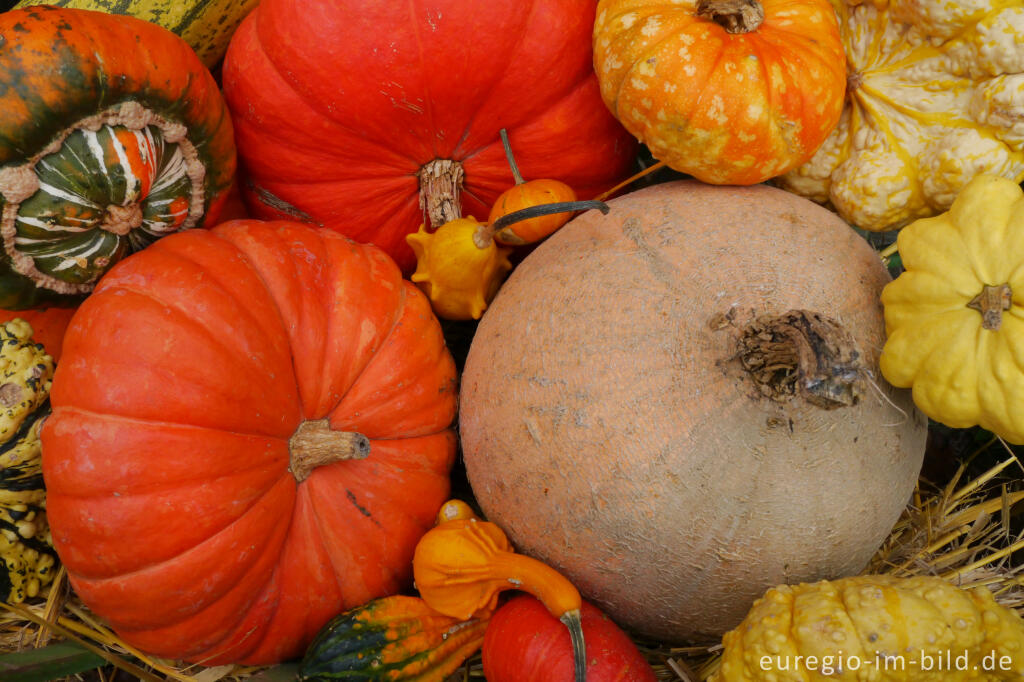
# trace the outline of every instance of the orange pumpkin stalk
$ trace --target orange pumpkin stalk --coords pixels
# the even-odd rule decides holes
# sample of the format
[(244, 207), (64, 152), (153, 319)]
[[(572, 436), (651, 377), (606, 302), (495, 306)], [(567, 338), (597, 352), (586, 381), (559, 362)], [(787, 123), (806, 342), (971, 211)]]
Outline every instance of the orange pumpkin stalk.
[(510, 589), (522, 590), (538, 598), (551, 614), (567, 626), (572, 641), (576, 682), (584, 682), (586, 674), (586, 655), (581, 620), (582, 598), (574, 585), (557, 571), (541, 561), (515, 553), (503, 530), (496, 524), (478, 519), (465, 503), (456, 500), (445, 503), (438, 515), (439, 522), (421, 538), (416, 547), (413, 560), (414, 581), (422, 599), (433, 609), (443, 614), (462, 620), (489, 616), (496, 609), (499, 592)]

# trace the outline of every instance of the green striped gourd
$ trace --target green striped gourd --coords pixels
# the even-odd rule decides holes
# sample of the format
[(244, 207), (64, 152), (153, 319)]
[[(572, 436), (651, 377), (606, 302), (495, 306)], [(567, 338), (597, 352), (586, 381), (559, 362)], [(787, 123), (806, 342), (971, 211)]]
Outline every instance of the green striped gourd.
[(220, 61), (235, 30), (247, 13), (258, 4), (259, 0), (22, 0), (14, 6), (20, 8), (43, 4), (71, 8), (93, 10), (114, 14), (133, 16), (161, 26), (182, 37), (194, 50), (207, 67), (212, 68)]
[(54, 304), (66, 305), (87, 295), (101, 276), (120, 259), (169, 233), (213, 223), (228, 193), (236, 165), (232, 126), (215, 80), (184, 41), (166, 29), (135, 18), (77, 9), (34, 7), (0, 13), (0, 308), (18, 310)]
[(342, 613), (322, 628), (308, 648), (300, 664), (298, 679), (304, 682), (327, 680), (376, 680), (428, 682), (442, 682), (482, 645), (484, 634), (489, 618), (474, 618), (465, 621), (443, 615), (430, 608), (418, 597), (397, 595), (373, 600), (362, 606)]

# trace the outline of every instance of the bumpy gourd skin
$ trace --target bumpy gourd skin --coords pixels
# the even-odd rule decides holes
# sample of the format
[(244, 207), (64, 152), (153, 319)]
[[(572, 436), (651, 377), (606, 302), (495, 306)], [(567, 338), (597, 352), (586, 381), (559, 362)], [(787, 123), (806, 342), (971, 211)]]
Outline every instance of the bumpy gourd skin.
[[(984, 174), (973, 179), (958, 196), (949, 212), (914, 222), (900, 231), (897, 244), (905, 270), (882, 291), (887, 338), (879, 361), (884, 378), (897, 387), (911, 388), (915, 404), (932, 419), (956, 428), (980, 425), (1013, 443), (1024, 443), (1024, 312), (1024, 193), (1012, 180)], [(981, 296), (996, 297), (987, 303), (975, 298)]]
[(869, 231), (891, 230), (947, 209), (956, 195), (975, 174), (990, 173), (1018, 180), (1024, 175), (1024, 122), (1019, 115), (1024, 94), (1024, 50), (1024, 6), (1017, 0), (984, 0), (977, 2), (949, 2), (945, 0), (831, 0), (838, 14), (848, 65), (847, 97), (841, 120), (810, 161), (777, 179), (780, 186), (831, 206), (847, 221)]
[(45, 491), (43, 486), (39, 432), (44, 417), (49, 411), (47, 400), (54, 370), (53, 360), (40, 345), (33, 342), (31, 325), (20, 319), (15, 319), (0, 325), (0, 563), (0, 600), (17, 604), (39, 593), (40, 589), (52, 582), (56, 561), (45, 513)]
[(940, 578), (928, 576), (900, 578), (880, 574), (773, 588), (756, 602), (743, 622), (723, 637), (724, 652), (720, 668), (708, 682), (805, 682), (825, 679), (870, 682), (939, 682), (1020, 680), (1024, 672), (1024, 621), (1011, 610), (996, 603), (987, 588), (961, 589)]
[(410, 279), (426, 293), (434, 311), (439, 317), (450, 320), (479, 319), (512, 266), (508, 258), (511, 248), (498, 246), (491, 238), (483, 249), (475, 243), (474, 237), (481, 225), (471, 216), (450, 221), (433, 232), (428, 232), (422, 224), (417, 233), (406, 236), (418, 262), (416, 270)]

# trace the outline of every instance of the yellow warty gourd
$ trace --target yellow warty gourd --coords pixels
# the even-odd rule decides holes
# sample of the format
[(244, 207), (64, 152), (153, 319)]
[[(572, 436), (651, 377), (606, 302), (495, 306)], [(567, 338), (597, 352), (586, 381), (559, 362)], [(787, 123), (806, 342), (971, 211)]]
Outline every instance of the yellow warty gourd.
[(871, 575), (773, 588), (757, 601), (741, 624), (724, 636), (721, 666), (708, 682), (810, 682), (815, 680), (873, 682), (997, 682), (1024, 679), (1024, 622), (1015, 612), (998, 604), (986, 588), (965, 590), (932, 576), (903, 578), (881, 575)]
[(879, 363), (883, 375), (894, 386), (912, 389), (913, 402), (932, 419), (958, 429), (979, 425), (1014, 443), (1024, 443), (1024, 193), (1014, 181), (983, 174), (971, 180), (946, 213), (916, 221), (899, 232), (897, 244), (905, 271), (885, 286), (881, 294), (887, 337)]
[(956, 195), (976, 173), (989, 173), (1020, 181), (1024, 173), (1024, 4), (1021, 0), (976, 0), (968, 3), (939, 0), (832, 0), (839, 16), (848, 65), (847, 98), (840, 122), (809, 162), (777, 179), (780, 186), (833, 207), (845, 220), (870, 231), (890, 230), (948, 209)]
[(479, 319), (512, 267), (508, 257), (511, 252), (510, 248), (498, 246), (489, 234), (484, 240), (475, 239), (483, 225), (470, 216), (449, 221), (433, 232), (428, 232), (422, 224), (419, 231), (406, 237), (417, 258), (417, 267), (410, 279), (420, 287), (428, 297), (437, 316), (449, 320)]
[(53, 358), (40, 345), (32, 342), (32, 329), (25, 320), (15, 319), (0, 325), (0, 563), (0, 600), (15, 604), (35, 595), (53, 580), (56, 560), (45, 512), (45, 491), (43, 485), (39, 431), (45, 416), (49, 411), (47, 400), (54, 370)]

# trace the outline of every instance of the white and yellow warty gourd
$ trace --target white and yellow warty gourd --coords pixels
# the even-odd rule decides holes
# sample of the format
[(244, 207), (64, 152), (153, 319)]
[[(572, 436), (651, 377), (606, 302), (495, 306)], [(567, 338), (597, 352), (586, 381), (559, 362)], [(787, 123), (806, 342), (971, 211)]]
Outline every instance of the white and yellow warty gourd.
[(869, 231), (890, 230), (948, 209), (957, 193), (978, 173), (989, 173), (1020, 181), (1024, 175), (1024, 2), (1017, 0), (832, 0), (839, 15), (848, 64), (847, 101), (839, 124), (810, 161), (778, 179), (780, 186), (831, 206), (847, 221)]
[(866, 575), (835, 580), (775, 587), (755, 602), (744, 622), (724, 636), (721, 667), (710, 677), (709, 682), (807, 682), (812, 681), (861, 682), (999, 682), (1024, 679), (1024, 621), (1014, 611), (997, 603), (986, 587), (962, 589), (934, 576), (900, 578), (884, 575)]

